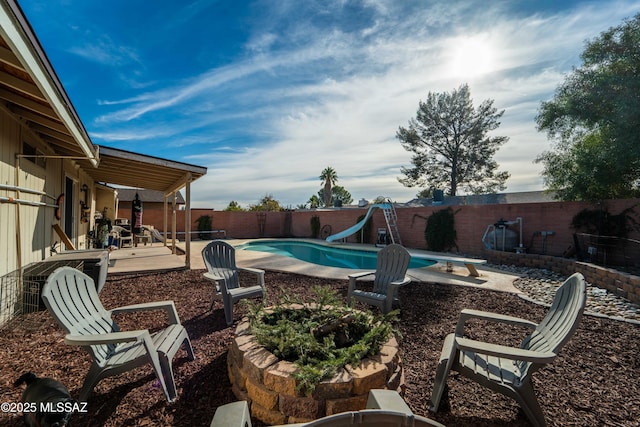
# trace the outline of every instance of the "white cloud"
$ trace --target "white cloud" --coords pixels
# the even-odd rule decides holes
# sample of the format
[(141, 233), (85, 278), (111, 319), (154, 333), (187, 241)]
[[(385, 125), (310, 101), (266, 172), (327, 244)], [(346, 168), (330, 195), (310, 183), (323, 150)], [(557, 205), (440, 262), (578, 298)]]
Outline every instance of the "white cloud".
[[(272, 194), (285, 206), (303, 203), (320, 189), (319, 173), (327, 166), (335, 168), (340, 182), (356, 200), (384, 195), (402, 202), (412, 198), (420, 189), (405, 188), (397, 181), (401, 166), (410, 166), (410, 156), (394, 137), (399, 125), (404, 127), (428, 92), (451, 91), (467, 81), (477, 106), (484, 99), (493, 99), (496, 108), (506, 110), (497, 133), (511, 138), (496, 156), (502, 170), (511, 172), (508, 191), (541, 190), (540, 165), (532, 163), (535, 157), (550, 146), (545, 135), (536, 132), (534, 119), (541, 101), (552, 98), (553, 92), (573, 66), (577, 66), (585, 42), (638, 10), (639, 2), (612, 2), (605, 8), (589, 4), (556, 14), (516, 15), (506, 12), (509, 3), (477, 2), (454, 2), (410, 5), (390, 0), (368, 0), (367, 18), (357, 23), (346, 20), (343, 0), (331, 3), (287, 1), (258, 3), (261, 13), (253, 22), (252, 35), (244, 45), (244, 55), (234, 62), (213, 68), (182, 82), (124, 100), (103, 101), (111, 111), (98, 118), (93, 135), (108, 141), (119, 140), (150, 124), (142, 119), (163, 120), (157, 132), (139, 131), (135, 139), (162, 138), (154, 143), (184, 147), (182, 159), (209, 167), (208, 174), (193, 185), (194, 206), (224, 208), (232, 199), (244, 206), (254, 203), (265, 194)], [(104, 129), (127, 124), (126, 131), (110, 132)], [(468, 62), (474, 51), (484, 51), (484, 57)], [(464, 42), (468, 49), (456, 51)]]

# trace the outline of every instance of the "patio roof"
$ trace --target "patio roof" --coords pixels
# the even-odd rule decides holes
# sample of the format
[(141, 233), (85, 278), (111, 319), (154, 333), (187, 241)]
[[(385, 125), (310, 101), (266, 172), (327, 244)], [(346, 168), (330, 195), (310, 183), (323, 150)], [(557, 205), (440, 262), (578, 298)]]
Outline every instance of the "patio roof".
[(88, 159), (78, 161), (84, 167), (86, 172), (96, 181), (105, 183), (160, 191), (166, 194), (174, 192), (185, 186), (188, 181), (193, 181), (206, 174), (208, 168), (189, 164), (102, 146), (98, 146), (100, 163), (97, 168), (91, 168)]

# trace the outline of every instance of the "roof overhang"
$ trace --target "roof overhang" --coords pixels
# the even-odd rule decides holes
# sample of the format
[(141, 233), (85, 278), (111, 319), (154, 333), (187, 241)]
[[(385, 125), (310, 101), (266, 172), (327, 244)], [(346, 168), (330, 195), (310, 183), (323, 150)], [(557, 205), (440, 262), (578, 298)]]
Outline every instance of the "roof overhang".
[[(165, 195), (179, 190), (187, 184), (205, 175), (208, 168), (189, 164), (102, 146), (98, 146), (101, 161), (97, 168), (86, 167), (85, 171), (97, 182), (137, 188), (141, 188), (162, 191)], [(83, 166), (88, 166), (88, 160), (80, 160), (79, 163)]]
[(99, 162), (98, 154), (61, 83), (36, 36), (16, 0), (0, 0), (0, 108), (6, 111), (24, 125), (38, 138), (53, 149), (54, 153), (47, 153), (76, 158), (85, 158), (94, 168)]

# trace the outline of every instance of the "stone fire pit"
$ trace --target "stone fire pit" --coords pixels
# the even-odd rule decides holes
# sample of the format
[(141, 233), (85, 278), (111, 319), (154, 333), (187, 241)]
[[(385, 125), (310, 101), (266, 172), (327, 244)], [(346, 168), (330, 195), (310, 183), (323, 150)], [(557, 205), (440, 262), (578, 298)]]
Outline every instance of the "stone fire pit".
[(402, 365), (398, 352), (398, 343), (393, 336), (384, 344), (377, 355), (363, 360), (355, 367), (348, 365), (331, 378), (318, 384), (309, 397), (296, 389), (297, 381), (292, 375), (298, 368), (291, 362), (281, 360), (258, 343), (256, 337), (251, 334), (249, 319), (245, 318), (236, 328), (236, 335), (230, 347), (227, 360), (228, 372), (234, 394), (240, 400), (246, 400), (249, 404), (252, 416), (269, 425), (306, 422), (335, 413), (365, 409), (369, 390), (374, 389), (391, 389), (404, 393), (404, 377)]

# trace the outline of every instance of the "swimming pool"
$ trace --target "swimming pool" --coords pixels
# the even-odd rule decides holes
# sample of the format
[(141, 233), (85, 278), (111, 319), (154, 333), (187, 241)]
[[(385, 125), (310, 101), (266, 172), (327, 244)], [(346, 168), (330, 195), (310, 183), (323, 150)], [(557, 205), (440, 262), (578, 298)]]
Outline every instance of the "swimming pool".
[[(263, 240), (259, 240), (239, 245), (236, 249), (264, 252), (285, 256), (312, 263), (325, 266), (341, 268), (375, 270), (377, 261), (377, 252), (364, 250), (342, 248), (311, 243), (312, 242), (293, 241)], [(436, 261), (423, 258), (418, 258), (412, 257), (408, 268), (417, 268), (428, 267), (436, 264)]]

